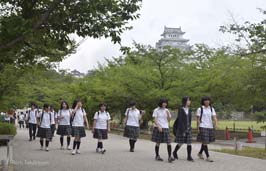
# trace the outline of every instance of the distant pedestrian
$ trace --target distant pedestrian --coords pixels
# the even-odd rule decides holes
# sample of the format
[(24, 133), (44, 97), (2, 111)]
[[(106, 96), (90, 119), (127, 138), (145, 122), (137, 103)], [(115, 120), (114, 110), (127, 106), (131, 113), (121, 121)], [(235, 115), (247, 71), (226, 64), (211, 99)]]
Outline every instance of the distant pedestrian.
[(71, 134), (71, 128), (70, 123), (71, 111), (67, 102), (62, 100), (60, 109), (57, 114), (57, 121), (58, 125), (57, 134), (60, 135), (60, 139), (61, 149), (64, 149), (64, 136), (67, 136), (67, 150), (71, 150), (70, 146)]
[(124, 126), (125, 124), (124, 137), (125, 137), (129, 138), (130, 152), (134, 152), (135, 148), (135, 144), (138, 138), (139, 138), (140, 126), (140, 121), (144, 112), (141, 112), (141, 111), (137, 109), (136, 104), (137, 106), (136, 102), (132, 101), (127, 109), (125, 113)]
[(19, 117), (18, 115), (19, 122), (19, 126), (20, 128), (24, 128), (25, 116), (23, 112), (20, 112)]
[(38, 111), (37, 107), (35, 103), (31, 103), (31, 108), (28, 112), (28, 116), (27, 120), (29, 127), (29, 141), (32, 141), (32, 139), (35, 140), (36, 132), (37, 119)]

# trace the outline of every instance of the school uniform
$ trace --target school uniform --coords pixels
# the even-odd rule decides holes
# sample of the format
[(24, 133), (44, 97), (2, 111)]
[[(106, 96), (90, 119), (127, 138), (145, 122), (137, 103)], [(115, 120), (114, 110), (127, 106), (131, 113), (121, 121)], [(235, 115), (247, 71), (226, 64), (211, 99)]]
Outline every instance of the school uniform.
[(94, 121), (95, 119), (96, 123), (93, 134), (93, 138), (102, 140), (107, 139), (108, 139), (108, 121), (111, 120), (110, 114), (108, 112), (104, 111), (104, 112), (99, 111), (97, 112), (96, 112), (94, 116)]
[(35, 139), (37, 124), (37, 122), (38, 110), (36, 109), (32, 110), (31, 109), (28, 113), (28, 122), (29, 132), (30, 142), (32, 139), (33, 136), (33, 139)]
[(23, 127), (24, 129), (24, 120), (25, 118), (24, 114), (20, 114), (19, 117), (19, 124), (20, 128)]
[(134, 109), (128, 108), (125, 113), (126, 118), (127, 116), (126, 124), (124, 132), (124, 134), (123, 136), (128, 138), (131, 139), (137, 140), (137, 139), (139, 136), (140, 129), (139, 126), (140, 128), (139, 122), (141, 115), (139, 110), (138, 109)]
[(178, 124), (176, 134), (175, 142), (181, 144), (191, 144), (192, 142), (192, 130), (191, 125), (192, 111), (188, 108), (181, 107), (178, 112)]
[(52, 138), (54, 135), (54, 133), (56, 129), (55, 122), (55, 112), (54, 111), (49, 113), (51, 113), (51, 115), (52, 119), (53, 117), (51, 124)]
[(170, 113), (168, 109), (164, 108), (161, 108), (159, 107), (155, 109), (152, 116), (154, 117), (152, 118), (157, 118), (158, 123), (161, 127), (162, 128), (162, 132), (159, 132), (157, 125), (154, 126), (152, 136), (152, 141), (158, 143), (167, 143), (167, 144), (171, 143), (170, 133), (169, 130), (168, 117), (168, 112)]
[(210, 107), (210, 106), (206, 108), (207, 107), (203, 106), (199, 108), (198, 108), (197, 112), (197, 116), (200, 117), (199, 133), (197, 137), (197, 141), (201, 142), (205, 144), (208, 144), (215, 141), (215, 131), (214, 129), (212, 117), (217, 115), (216, 114), (215, 109)]
[(71, 129), (72, 133), (71, 132), (72, 136), (73, 137), (85, 137), (86, 135), (84, 125), (84, 116), (86, 116), (86, 114), (84, 110), (85, 109), (77, 109), (77, 110), (73, 117), (74, 117), (72, 124), (72, 131)]
[(62, 119), (58, 119), (58, 125), (57, 134), (63, 136), (67, 136), (71, 135), (71, 128), (70, 123), (71, 111), (68, 109), (64, 110), (64, 109), (58, 111), (57, 118), (62, 117), (63, 117)]
[(39, 137), (43, 139), (49, 140), (53, 137), (52, 136), (51, 124), (54, 119), (51, 115), (51, 113), (47, 112), (44, 111), (44, 112), (39, 113), (38, 117), (40, 118), (40, 124), (38, 128), (37, 135), (37, 137)]

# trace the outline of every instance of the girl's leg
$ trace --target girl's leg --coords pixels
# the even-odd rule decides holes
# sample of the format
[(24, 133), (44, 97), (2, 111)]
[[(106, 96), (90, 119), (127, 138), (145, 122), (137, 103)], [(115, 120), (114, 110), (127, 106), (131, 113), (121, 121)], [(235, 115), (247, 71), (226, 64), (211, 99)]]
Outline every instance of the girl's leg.
[(43, 138), (40, 138), (41, 151), (43, 149), (43, 145), (44, 141), (43, 143)]
[(171, 157), (172, 151), (171, 145), (169, 142), (167, 145), (168, 157), (168, 161), (170, 164), (173, 160), (174, 162), (174, 158)]
[(76, 141), (77, 145), (77, 153), (79, 154), (80, 153), (79, 150), (81, 142), (81, 138), (79, 136), (77, 139), (77, 143)]
[(45, 143), (46, 149), (46, 151), (49, 151), (49, 148), (48, 148), (50, 140), (48, 139), (47, 138)]
[(63, 146), (64, 136), (60, 136), (60, 139), (61, 149), (63, 149)]
[(160, 143), (156, 143), (155, 148), (155, 150), (156, 158), (154, 158), (158, 161), (162, 161), (164, 160), (160, 157), (159, 152)]
[(179, 149), (180, 149), (183, 144), (177, 144), (173, 152), (173, 155), (175, 159), (178, 159), (178, 157), (177, 153)]
[(67, 149), (70, 150), (71, 149), (70, 146), (71, 137), (69, 136), (67, 136)]
[(188, 161), (192, 161), (193, 162), (194, 161), (191, 155), (192, 151), (192, 145), (191, 144), (187, 144), (187, 159)]

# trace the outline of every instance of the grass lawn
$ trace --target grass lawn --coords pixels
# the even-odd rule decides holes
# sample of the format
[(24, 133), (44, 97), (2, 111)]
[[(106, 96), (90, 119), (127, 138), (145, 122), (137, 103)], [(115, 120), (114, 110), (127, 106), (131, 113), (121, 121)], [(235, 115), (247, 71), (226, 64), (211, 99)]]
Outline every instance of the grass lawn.
[(218, 152), (227, 153), (229, 154), (242, 156), (251, 157), (255, 158), (264, 159), (266, 160), (266, 151), (265, 149), (257, 148), (245, 147), (240, 151), (235, 152), (235, 150), (233, 149), (228, 149), (216, 150), (212, 150)]
[[(247, 132), (246, 131), (249, 127), (256, 131), (262, 131), (261, 126), (266, 125), (262, 123), (258, 123), (255, 121), (235, 121), (235, 128), (239, 130), (237, 131), (242, 131), (238, 129), (246, 129), (243, 131)], [(226, 126), (227, 127), (232, 129), (234, 124), (234, 121), (228, 120), (219, 120), (218, 123), (218, 129), (221, 130), (225, 130)], [(196, 121), (194, 121), (196, 120), (192, 121), (192, 128), (196, 128)], [(174, 121), (171, 121), (171, 125), (173, 125)]]

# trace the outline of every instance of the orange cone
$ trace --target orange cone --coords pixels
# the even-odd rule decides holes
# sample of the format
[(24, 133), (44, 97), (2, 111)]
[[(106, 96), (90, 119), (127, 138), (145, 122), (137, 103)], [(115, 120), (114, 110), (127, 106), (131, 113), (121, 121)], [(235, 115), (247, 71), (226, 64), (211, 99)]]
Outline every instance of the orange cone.
[(249, 127), (248, 133), (248, 137), (247, 135), (248, 141), (245, 142), (249, 143), (253, 143), (257, 142), (253, 140), (253, 133), (251, 129)]
[(230, 140), (230, 133), (228, 127), (226, 127), (225, 136), (226, 140)]

